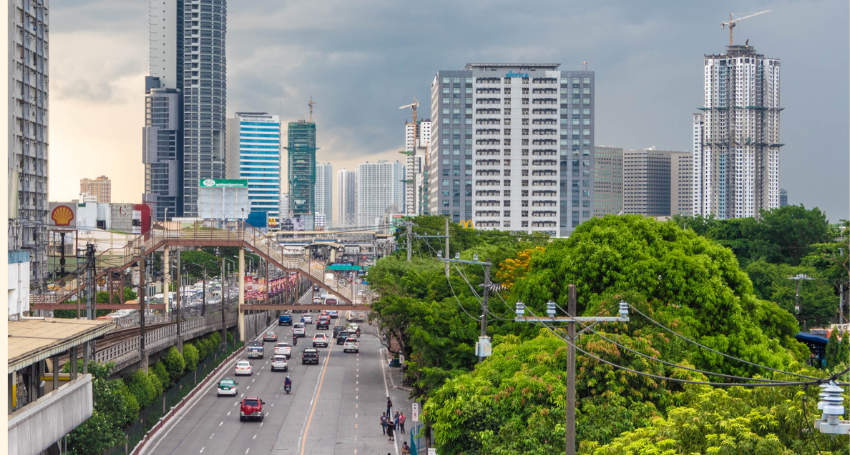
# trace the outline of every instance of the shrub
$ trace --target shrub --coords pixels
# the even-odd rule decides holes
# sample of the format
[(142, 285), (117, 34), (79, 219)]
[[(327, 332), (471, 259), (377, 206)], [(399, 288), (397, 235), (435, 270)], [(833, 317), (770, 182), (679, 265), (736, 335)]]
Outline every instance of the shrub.
[(150, 368), (150, 372), (158, 377), (163, 387), (166, 388), (171, 385), (171, 380), (169, 376), (168, 372), (165, 366), (162, 361), (156, 363)]
[(213, 350), (217, 350), (219, 346), (221, 343), (221, 338), (220, 334), (218, 331), (214, 332), (210, 335), (210, 340), (212, 341), (213, 349)]
[(137, 370), (129, 379), (127, 386), (131, 394), (134, 395), (140, 407), (145, 407), (152, 403), (157, 398), (156, 388), (151, 379), (151, 375), (142, 370)]
[(172, 346), (163, 361), (171, 383), (176, 382), (182, 375), (185, 368), (185, 361), (183, 356), (176, 347)]
[(199, 352), (199, 359), (204, 359), (211, 354), (211, 344), (208, 338), (200, 338), (197, 343), (197, 348)]
[(232, 345), (233, 343), (234, 345), (234, 338), (231, 332), (229, 331), (227, 331), (227, 343)]
[(197, 366), (199, 358), (199, 353), (197, 348), (191, 344), (185, 344), (183, 351), (183, 357), (185, 360), (185, 371), (194, 371)]
[(154, 388), (155, 392), (154, 400), (162, 394), (164, 390), (164, 386), (161, 380), (158, 375), (152, 371), (147, 374)]

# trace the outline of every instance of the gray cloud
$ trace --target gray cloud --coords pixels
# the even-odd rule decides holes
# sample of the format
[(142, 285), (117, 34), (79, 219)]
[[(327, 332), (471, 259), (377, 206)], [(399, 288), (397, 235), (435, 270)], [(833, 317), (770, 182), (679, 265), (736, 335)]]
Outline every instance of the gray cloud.
[[(596, 2), (552, 0), (529, 1), (483, 0), (409, 2), (401, 0), (344, 1), (340, 0), (304, 1), (257, 0), (228, 2), (228, 111), (261, 110), (282, 114), (283, 122), (307, 117), (306, 100), (314, 96), (322, 160), (364, 161), (402, 146), (402, 123), (411, 113), (397, 110), (414, 96), (423, 101), (420, 115), (428, 116), (431, 80), (437, 70), (459, 68), (471, 61), (541, 61), (562, 63), (562, 69), (579, 69), (584, 60), (597, 75), (596, 143), (631, 148), (654, 146), (667, 149), (689, 150), (691, 114), (702, 104), (702, 55), (723, 51), (729, 34), (718, 26), (730, 12), (743, 13), (772, 9), (772, 13), (740, 23), (735, 40), (749, 40), (761, 53), (782, 59), (782, 101), (783, 105), (781, 186), (789, 190), (790, 202), (822, 207), (832, 220), (848, 217), (847, 151), (848, 97), (848, 2), (841, 0), (795, 1), (791, 0), (687, 2), (669, 0)], [(55, 3), (51, 11), (52, 33), (100, 33), (106, 41), (116, 36), (131, 36), (141, 41), (126, 57), (136, 64), (97, 77), (106, 79), (147, 67), (147, 2), (136, 0)], [(101, 81), (94, 79), (76, 89), (96, 97)], [(66, 76), (51, 74), (53, 81)], [(92, 54), (98, 49), (79, 49)]]

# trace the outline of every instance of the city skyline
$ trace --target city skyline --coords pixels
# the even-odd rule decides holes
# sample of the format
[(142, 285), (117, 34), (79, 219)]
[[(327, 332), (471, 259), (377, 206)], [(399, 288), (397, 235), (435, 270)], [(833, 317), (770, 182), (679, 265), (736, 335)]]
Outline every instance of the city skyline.
[[(656, 147), (660, 149), (690, 150), (690, 114), (700, 105), (702, 54), (723, 53), (728, 37), (717, 25), (730, 12), (771, 10), (770, 14), (743, 23), (736, 31), (736, 42), (748, 39), (762, 53), (783, 59), (783, 123), (780, 185), (795, 195), (794, 202), (823, 208), (833, 221), (847, 215), (847, 192), (840, 176), (848, 162), (841, 125), (847, 124), (847, 106), (832, 106), (821, 116), (812, 116), (824, 99), (846, 98), (847, 88), (840, 75), (808, 70), (827, 56), (839, 66), (847, 62), (847, 40), (831, 38), (830, 25), (848, 5), (835, 1), (773, 4), (720, 2), (712, 5), (622, 4), (609, 7), (565, 6), (554, 9), (550, 19), (534, 23), (520, 18), (510, 32), (514, 44), (498, 48), (483, 44), (493, 36), (480, 19), (469, 17), (474, 8), (446, 5), (482, 33), (469, 47), (440, 53), (427, 50), (410, 38), (401, 39), (392, 49), (371, 49), (375, 37), (396, 36), (394, 26), (378, 27), (373, 35), (354, 23), (365, 14), (341, 3), (339, 7), (351, 13), (333, 17), (334, 25), (308, 17), (321, 17), (313, 4), (291, 8), (260, 2), (228, 9), (229, 110), (262, 110), (281, 115), (282, 123), (306, 117), (306, 101), (312, 93), (317, 103), (314, 116), (323, 128), (323, 140), (317, 160), (352, 169), (360, 162), (399, 158), (398, 122), (411, 118), (409, 112), (396, 109), (412, 98), (427, 99), (428, 85), (437, 68), (461, 67), (468, 61), (504, 61), (525, 60), (562, 62), (562, 69), (579, 70), (587, 60), (600, 88), (595, 146), (605, 144), (626, 148)], [(139, 126), (143, 97), (138, 88), (147, 69), (147, 4), (118, 3), (99, 9), (97, 3), (53, 5), (51, 148), (50, 200), (72, 199), (77, 181), (86, 175), (105, 174), (128, 184), (114, 187), (113, 200), (138, 201), (142, 193)], [(417, 14), (431, 20), (424, 6), (405, 12), (392, 5), (363, 9), (384, 19)], [(816, 17), (827, 24), (800, 37), (783, 31), (800, 21)], [(572, 44), (543, 47), (541, 37), (523, 37), (533, 24), (543, 35)], [(398, 59), (384, 59), (381, 54), (412, 52), (418, 57), (398, 67)], [(366, 99), (352, 88), (365, 85), (364, 94), (381, 87), (381, 99)], [(71, 158), (81, 152), (96, 164), (89, 170)], [(515, 13), (513, 5), (492, 17), (504, 22)], [(263, 50), (283, 59), (282, 67), (273, 63), (277, 58), (258, 60)], [(265, 11), (263, 22), (251, 30), (249, 18)], [(581, 25), (589, 19), (607, 16), (606, 25)], [(307, 43), (315, 34), (327, 34), (316, 44)], [(264, 48), (252, 49), (261, 38), (269, 38)], [(249, 71), (237, 69), (238, 64), (258, 64)], [(428, 107), (423, 105), (418, 116), (430, 117)], [(116, 150), (126, 150), (119, 159), (110, 159)], [(277, 44), (297, 35), (301, 37), (290, 44)], [(816, 179), (824, 184), (812, 187), (806, 183)], [(441, 41), (459, 36), (452, 31)], [(350, 33), (339, 32), (351, 22)], [(102, 36), (113, 37), (105, 45)]]

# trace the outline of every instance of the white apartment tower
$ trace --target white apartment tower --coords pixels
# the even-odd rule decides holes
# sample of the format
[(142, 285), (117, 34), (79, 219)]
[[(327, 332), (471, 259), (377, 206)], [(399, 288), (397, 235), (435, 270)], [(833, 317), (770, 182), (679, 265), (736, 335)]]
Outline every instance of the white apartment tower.
[(469, 64), (462, 70), (440, 70), (431, 85), (432, 138), (430, 152), (429, 180), (430, 214), (448, 216), (455, 222), (472, 221), (475, 228), (547, 233), (557, 236), (568, 236), (579, 224), (593, 217), (595, 84), (593, 71), (561, 71), (557, 63)]
[(414, 148), (414, 124), (405, 122), (405, 150), (406, 154), (405, 175), (405, 214), (410, 216), (421, 215), (425, 209), (423, 201), (426, 196), (424, 192), (424, 177), (422, 164), (427, 155), (431, 139), (431, 119), (417, 120), (416, 143)]
[(333, 193), (332, 189), (333, 185), (333, 173), (331, 163), (316, 164), (315, 203), (315, 213), (324, 215), (325, 223), (324, 225), (329, 227), (333, 225), (332, 205)]
[(383, 218), (388, 208), (396, 212), (401, 212), (404, 206), (404, 188), (402, 180), (404, 179), (404, 170), (402, 165), (399, 161), (391, 162), (384, 160), (374, 163), (368, 162), (358, 165), (356, 177), (356, 210), (359, 228), (369, 229), (378, 226)]
[(8, 108), (8, 189), (10, 196), (8, 242), (8, 250), (30, 249), (30, 281), (46, 278), (47, 266), (48, 177), (49, 137), (49, 63), (48, 2), (44, 0), (10, 0), (7, 5), (9, 15), (8, 44), (9, 91)]
[(745, 45), (730, 45), (725, 54), (704, 56), (704, 106), (699, 109), (703, 112), (695, 115), (692, 129), (695, 149), (693, 160), (693, 214), (706, 216), (713, 214), (720, 219), (757, 217), (760, 211), (779, 207), (780, 196), (779, 179), (780, 123), (780, 61), (757, 53), (753, 47)]
[(357, 222), (356, 211), (356, 193), (357, 189), (356, 180), (356, 171), (351, 171), (343, 169), (337, 172), (337, 207), (338, 213), (336, 226), (342, 228), (355, 226)]

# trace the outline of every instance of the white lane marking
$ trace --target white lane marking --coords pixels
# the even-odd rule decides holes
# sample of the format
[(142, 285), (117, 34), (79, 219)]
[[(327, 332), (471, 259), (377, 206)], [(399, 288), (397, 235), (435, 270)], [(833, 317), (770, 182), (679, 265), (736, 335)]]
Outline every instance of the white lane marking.
[(279, 397), (279, 393), (278, 395), (277, 393), (275, 398), (278, 398)]
[(357, 383), (355, 384), (359, 384), (359, 380), (355, 382)]
[(357, 399), (359, 399), (359, 396), (354, 397)]
[(255, 379), (252, 379), (252, 382), (255, 382)]
[(202, 447), (199, 452), (200, 453), (202, 453), (204, 449), (204, 447)]
[(212, 438), (215, 434), (214, 432), (210, 437), (211, 440)]
[[(239, 396), (241, 397), (244, 397), (245, 393), (243, 393)], [(238, 404), (238, 402), (234, 404), (234, 407), (237, 403)]]
[(229, 416), (231, 414), (230, 410), (227, 414)]
[(261, 422), (260, 427), (262, 427), (264, 423), (265, 422)]
[(274, 403), (272, 403), (271, 406), (272, 408), (274, 405)]
[(359, 388), (356, 388), (356, 391), (359, 392)]
[(355, 424), (355, 428), (358, 428), (358, 424)]
[(245, 454), (247, 454), (249, 452), (250, 448), (247, 448)]
[[(233, 406), (237, 406), (239, 403), (239, 402), (237, 402), (233, 404), (235, 405)], [(243, 395), (244, 397), (244, 394)]]
[(246, 390), (251, 388), (249, 387), (251, 386), (248, 386), (247, 385)]
[(256, 439), (257, 435), (255, 434), (252, 439)]
[(224, 421), (220, 422), (219, 426), (220, 426), (224, 423), (222, 422)]

